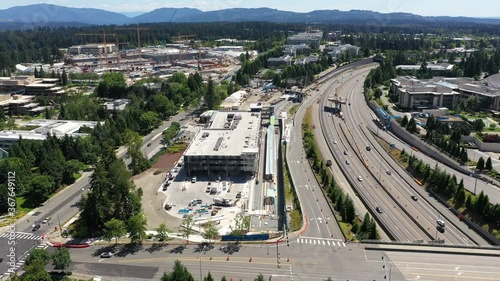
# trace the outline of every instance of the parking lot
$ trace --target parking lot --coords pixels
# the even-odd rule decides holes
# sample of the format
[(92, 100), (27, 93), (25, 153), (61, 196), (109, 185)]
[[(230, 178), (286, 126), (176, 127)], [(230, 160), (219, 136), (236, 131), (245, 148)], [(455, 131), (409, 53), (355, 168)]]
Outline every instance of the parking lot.
[(198, 226), (210, 221), (218, 222), (219, 234), (225, 234), (230, 231), (230, 226), (233, 221), (235, 216), (246, 208), (249, 191), (249, 185), (250, 177), (212, 178), (205, 176), (187, 177), (184, 169), (178, 165), (170, 171), (170, 177), (167, 173), (167, 182), (158, 190), (166, 195), (165, 208), (167, 213), (180, 219), (192, 215), (195, 222), (194, 229), (198, 231)]

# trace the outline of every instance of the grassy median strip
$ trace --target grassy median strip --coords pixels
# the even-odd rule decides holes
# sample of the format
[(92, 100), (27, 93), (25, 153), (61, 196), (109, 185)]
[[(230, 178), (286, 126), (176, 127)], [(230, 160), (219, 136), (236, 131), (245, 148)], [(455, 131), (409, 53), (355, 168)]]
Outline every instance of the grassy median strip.
[(283, 157), (285, 165), (284, 166), (284, 179), (285, 191), (286, 205), (288, 206), (292, 204), (293, 208), (290, 213), (290, 231), (295, 231), (299, 230), (302, 226), (303, 222), (303, 217), (301, 212), (300, 203), (295, 188), (291, 179), (288, 165), (286, 159), (286, 149), (284, 146), (282, 150), (283, 152)]
[(312, 120), (312, 107), (308, 107), (302, 127), (302, 131), (304, 142), (304, 148), (306, 152), (306, 156), (321, 187), (328, 198), (330, 204), (336, 211), (336, 218), (345, 237), (352, 241), (356, 241), (366, 239), (378, 239), (379, 235), (376, 229), (376, 223), (366, 214), (362, 223), (356, 215), (353, 201), (337, 184), (330, 169), (325, 164), (323, 156), (319, 153), (318, 144), (315, 137), (316, 126)]

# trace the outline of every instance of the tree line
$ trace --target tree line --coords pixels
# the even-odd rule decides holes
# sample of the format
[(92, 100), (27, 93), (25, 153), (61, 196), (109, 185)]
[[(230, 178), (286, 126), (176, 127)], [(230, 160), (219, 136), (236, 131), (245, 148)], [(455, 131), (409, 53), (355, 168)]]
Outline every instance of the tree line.
[[(145, 134), (160, 124), (165, 119), (175, 114), (180, 107), (198, 103), (200, 98), (204, 95), (205, 87), (199, 74), (192, 74), (187, 78), (182, 74), (173, 75), (168, 81), (164, 82), (159, 92), (148, 88), (142, 85), (126, 87), (122, 74), (111, 73), (105, 75), (97, 88), (95, 96), (76, 95), (68, 98), (59, 106), (59, 119), (91, 120), (104, 121), (104, 124), (98, 124), (93, 130), (84, 127), (80, 130), (90, 133), (89, 137), (74, 138), (66, 136), (60, 140), (53, 136), (48, 136), (47, 140), (41, 141), (21, 140), (12, 146), (7, 157), (0, 160), (0, 170), (4, 171), (0, 176), (0, 194), (7, 194), (7, 180), (3, 178), (7, 175), (7, 171), (16, 171), (17, 177), (17, 196), (26, 197), (26, 204), (34, 207), (44, 202), (52, 194), (65, 185), (73, 183), (78, 173), (88, 165), (94, 165), (101, 160), (102, 156), (120, 146), (127, 145), (132, 159), (131, 172), (138, 173), (149, 167), (149, 163), (139, 151), (142, 142), (141, 138), (136, 132)], [(130, 99), (129, 104), (125, 110), (109, 113), (101, 106), (102, 98), (116, 98), (120, 97)], [(6, 196), (1, 196), (0, 205), (0, 212), (4, 213), (7, 209)]]
[[(117, 26), (113, 25), (106, 26), (63, 27), (39, 27), (28, 30), (5, 30), (2, 34), (3, 39), (0, 43), (0, 71), (13, 71), (16, 64), (30, 62), (37, 63), (52, 64), (57, 61), (62, 62), (65, 58), (60, 48), (67, 48), (73, 45), (102, 42), (102, 35), (79, 37), (74, 34), (85, 33), (100, 34), (104, 31), (108, 34), (116, 33), (119, 42), (129, 42), (129, 48), (137, 48), (137, 33), (132, 30), (116, 30)], [(215, 23), (159, 23), (141, 24), (147, 31), (141, 32), (141, 41), (143, 46), (154, 46), (167, 43), (172, 43), (174, 37), (180, 34), (197, 34), (196, 40), (208, 41), (211, 46), (217, 44), (214, 40), (222, 38), (233, 38), (241, 40), (255, 40), (259, 42), (247, 43), (248, 47), (263, 51), (268, 50), (273, 41), (279, 38), (286, 37), (289, 29), (296, 29), (304, 24), (280, 24), (265, 22), (219, 22)], [(136, 27), (134, 25), (124, 27)]]
[(463, 180), (462, 178), (458, 183), (455, 175), (451, 175), (438, 167), (431, 168), (429, 164), (425, 164), (424, 162), (412, 155), (408, 155), (403, 149), (399, 156), (406, 162), (408, 162), (408, 169), (425, 185), (427, 189), (430, 189), (447, 201), (452, 200), (454, 207), (481, 225), (498, 238), (500, 235), (500, 204), (491, 204), (488, 197), (482, 191), (477, 195), (465, 191)]
[[(31, 251), (24, 264), (24, 272), (21, 276), (16, 274), (10, 276), (9, 281), (31, 281), (35, 280), (40, 281), (50, 281), (54, 280), (67, 281), (73, 280), (66, 276), (71, 274), (71, 272), (66, 272), (66, 270), (72, 262), (71, 260), (70, 253), (67, 248), (61, 247), (56, 249), (54, 253), (50, 254), (46, 249), (35, 249)], [(55, 272), (47, 272), (45, 268), (50, 262), (51, 260), (55, 270)], [(61, 271), (62, 277), (60, 273), (56, 271)]]

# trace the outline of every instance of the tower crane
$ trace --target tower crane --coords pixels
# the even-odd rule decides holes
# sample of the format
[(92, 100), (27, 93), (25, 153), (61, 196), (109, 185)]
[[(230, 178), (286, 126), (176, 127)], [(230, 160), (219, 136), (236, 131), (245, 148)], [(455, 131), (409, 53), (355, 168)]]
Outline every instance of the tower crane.
[[(178, 34), (178, 36), (176, 36), (172, 37), (172, 41), (176, 43), (191, 45), (189, 39), (194, 38), (197, 36), (195, 35), (184, 35)], [(180, 59), (182, 62), (182, 55), (183, 53), (182, 48), (179, 48), (180, 54)], [(199, 63), (199, 60), (198, 61)]]
[(110, 65), (109, 64), (107, 53), (107, 36), (112, 36), (116, 37), (116, 34), (111, 33), (106, 33), (106, 32), (104, 29), (102, 34), (94, 33), (79, 33), (74, 35), (79, 36), (103, 36), (104, 46), (104, 51), (105, 55), (106, 65)]
[(126, 27), (118, 28), (114, 28), (117, 30), (136, 30), (137, 34), (137, 40), (139, 52), (139, 59), (142, 59), (142, 53), (140, 39), (140, 31), (143, 30), (148, 30), (148, 28), (144, 28), (140, 27), (138, 25), (134, 28), (135, 27), (130, 27), (124, 28)]

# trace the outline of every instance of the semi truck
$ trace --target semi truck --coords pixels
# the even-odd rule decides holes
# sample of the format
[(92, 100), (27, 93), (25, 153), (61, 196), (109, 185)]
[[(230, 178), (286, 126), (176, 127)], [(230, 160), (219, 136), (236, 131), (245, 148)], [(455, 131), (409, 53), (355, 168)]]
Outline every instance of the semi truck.
[(213, 199), (214, 205), (224, 207), (231, 207), (235, 204), (233, 200), (229, 199), (217, 198), (215, 198)]

